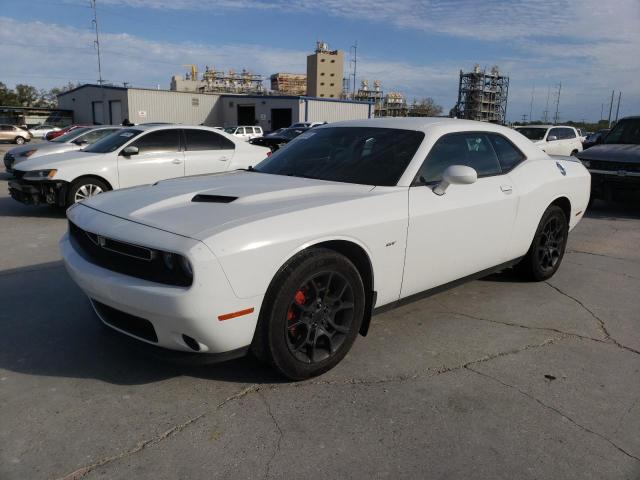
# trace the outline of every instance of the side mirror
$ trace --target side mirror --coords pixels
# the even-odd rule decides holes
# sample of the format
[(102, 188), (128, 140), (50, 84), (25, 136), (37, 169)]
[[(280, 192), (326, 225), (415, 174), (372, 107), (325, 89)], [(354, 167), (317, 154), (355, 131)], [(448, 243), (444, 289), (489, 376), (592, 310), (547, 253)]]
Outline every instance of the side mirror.
[(450, 165), (444, 172), (441, 181), (432, 189), (435, 194), (440, 196), (444, 194), (450, 185), (455, 184), (462, 185), (475, 183), (477, 180), (477, 174), (476, 170), (468, 166), (460, 165)]
[(547, 137), (547, 141), (554, 141), (558, 140), (557, 136), (551, 135)]
[(139, 153), (139, 149), (137, 146), (129, 145), (122, 150), (121, 154), (128, 157), (133, 155), (137, 155)]

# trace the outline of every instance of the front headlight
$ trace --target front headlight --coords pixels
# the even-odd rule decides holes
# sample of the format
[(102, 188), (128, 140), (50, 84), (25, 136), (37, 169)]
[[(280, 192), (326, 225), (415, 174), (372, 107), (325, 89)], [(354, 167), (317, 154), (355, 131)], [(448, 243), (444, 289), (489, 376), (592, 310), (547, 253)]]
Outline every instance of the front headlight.
[(29, 180), (41, 180), (50, 179), (54, 178), (57, 172), (57, 169), (49, 169), (45, 170), (27, 171), (23, 178)]

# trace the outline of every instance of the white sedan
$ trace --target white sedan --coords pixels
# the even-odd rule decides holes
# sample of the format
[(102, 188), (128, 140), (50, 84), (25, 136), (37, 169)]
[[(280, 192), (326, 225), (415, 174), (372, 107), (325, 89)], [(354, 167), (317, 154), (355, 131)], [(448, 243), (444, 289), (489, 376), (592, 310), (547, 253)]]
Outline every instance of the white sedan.
[(29, 129), (29, 133), (30, 132), (34, 138), (44, 138), (46, 134), (52, 131), (57, 131), (61, 129), (55, 126), (42, 124)]
[(161, 182), (155, 185), (97, 196), (68, 209), (69, 230), (59, 242), (67, 271), (88, 296), (99, 318), (108, 326), (150, 344), (180, 351), (215, 354), (228, 359), (252, 351), (288, 378), (298, 380), (323, 373), (338, 363), (347, 353), (359, 333), (366, 335), (373, 309), (392, 306), (418, 295), (515, 265), (524, 276), (539, 281), (553, 276), (562, 261), (569, 231), (581, 220), (589, 199), (590, 175), (577, 159), (554, 160), (512, 129), (466, 120), (415, 118), (350, 121), (314, 128), (248, 171)]
[(69, 205), (105, 191), (154, 183), (158, 181), (172, 178), (222, 172), (253, 166), (270, 154), (269, 148), (250, 145), (239, 139), (218, 130), (206, 127), (157, 124), (122, 128), (82, 150), (44, 156), (23, 161), (13, 166), (12, 172), (16, 178), (9, 182), (9, 192), (14, 199), (27, 204)]

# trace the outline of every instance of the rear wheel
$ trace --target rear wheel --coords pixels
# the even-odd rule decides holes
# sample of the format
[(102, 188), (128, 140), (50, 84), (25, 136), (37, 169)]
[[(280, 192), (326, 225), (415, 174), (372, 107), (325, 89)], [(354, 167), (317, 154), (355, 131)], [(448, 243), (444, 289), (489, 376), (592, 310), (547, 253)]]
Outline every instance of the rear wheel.
[(19, 145), (23, 145), (25, 143), (25, 139), (23, 137), (19, 136), (17, 136), (14, 141), (15, 144)]
[(72, 182), (67, 195), (67, 204), (68, 206), (104, 192), (110, 190), (109, 186), (101, 179), (94, 177), (83, 177)]
[(568, 222), (563, 210), (558, 205), (550, 205), (543, 215), (529, 250), (517, 267), (525, 278), (537, 281), (543, 281), (553, 276), (559, 267), (564, 255), (568, 236)]
[(573, 150), (570, 155), (571, 156), (576, 156), (578, 154), (578, 150)]
[(356, 267), (345, 257), (331, 250), (315, 249), (303, 252), (283, 267), (272, 283), (263, 306), (252, 347), (257, 357), (270, 363), (282, 374), (292, 380), (300, 380), (324, 373), (341, 361), (354, 343), (364, 316), (365, 294), (362, 280)]

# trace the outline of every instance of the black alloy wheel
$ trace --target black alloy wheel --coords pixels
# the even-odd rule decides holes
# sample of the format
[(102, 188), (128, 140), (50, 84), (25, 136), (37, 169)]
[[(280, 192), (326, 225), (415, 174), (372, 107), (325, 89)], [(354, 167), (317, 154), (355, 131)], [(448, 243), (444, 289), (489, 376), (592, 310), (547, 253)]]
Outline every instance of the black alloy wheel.
[(346, 339), (353, 321), (354, 312), (353, 289), (347, 279), (339, 273), (334, 271), (327, 271), (314, 274), (303, 282), (294, 294), (287, 313), (286, 333), (287, 345), (293, 356), (302, 362), (311, 364), (324, 361), (337, 352)]
[(335, 251), (323, 248), (313, 248), (301, 252), (286, 263), (274, 277), (265, 297), (251, 347), (252, 351), (257, 358), (270, 364), (283, 375), (292, 380), (301, 380), (322, 374), (337, 365), (347, 354), (359, 332), (364, 317), (365, 303), (365, 289), (359, 271), (349, 259)]
[(568, 235), (568, 221), (562, 208), (556, 205), (550, 205), (543, 215), (528, 252), (515, 268), (527, 279), (537, 281), (544, 281), (553, 276), (559, 267), (565, 252)]
[(540, 270), (544, 272), (550, 272), (555, 269), (562, 256), (566, 240), (564, 216), (561, 220), (556, 214), (548, 218), (543, 227), (537, 248), (537, 258)]

